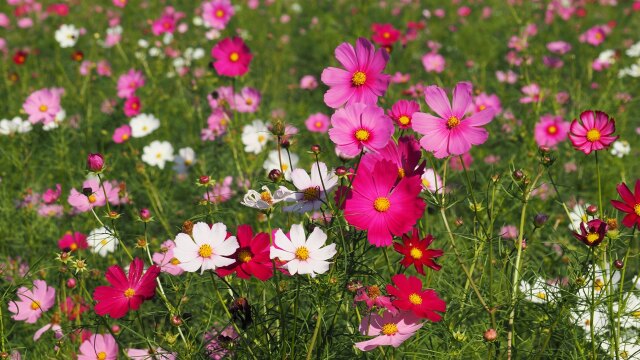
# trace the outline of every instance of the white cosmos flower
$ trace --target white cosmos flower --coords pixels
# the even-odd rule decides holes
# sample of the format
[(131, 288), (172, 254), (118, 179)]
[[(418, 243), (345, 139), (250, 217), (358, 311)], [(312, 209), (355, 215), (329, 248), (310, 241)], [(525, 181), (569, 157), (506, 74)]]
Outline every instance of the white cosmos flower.
[(442, 193), (443, 182), (439, 175), (431, 168), (427, 168), (422, 175), (421, 178), (423, 189), (427, 190), (432, 193), (436, 193), (438, 194)]
[(569, 229), (576, 232), (580, 232), (580, 223), (586, 223), (595, 218), (592, 216), (587, 214), (586, 209), (590, 204), (581, 205), (577, 203), (569, 214), (570, 219)]
[(286, 262), (282, 267), (288, 270), (291, 275), (300, 274), (308, 274), (314, 277), (318, 274), (322, 274), (329, 270), (330, 260), (337, 253), (335, 244), (331, 244), (323, 247), (327, 239), (327, 235), (317, 226), (307, 239), (302, 224), (293, 224), (290, 230), (290, 237), (287, 237), (281, 229), (276, 232), (274, 240), (274, 245), (270, 249), (270, 258)]
[[(626, 300), (625, 306), (621, 313), (622, 315), (620, 321), (621, 326), (625, 328), (635, 328), (640, 329), (640, 298), (632, 293), (628, 293), (630, 294), (625, 294), (623, 299), (627, 299)], [(619, 307), (619, 303), (614, 305), (614, 310), (617, 314)]]
[(76, 43), (81, 32), (73, 25), (69, 25), (63, 24), (55, 33), (55, 38), (56, 40), (62, 48), (74, 47)]
[[(618, 358), (624, 360), (635, 360), (640, 359), (640, 345), (633, 343), (635, 341), (634, 337), (629, 339), (620, 339), (618, 345)], [(611, 345), (607, 339), (602, 339), (600, 346), (604, 353), (610, 353)]]
[(524, 295), (526, 300), (535, 303), (551, 303), (556, 301), (559, 296), (559, 292), (558, 288), (552, 285), (546, 283), (543, 278), (537, 277), (531, 286), (528, 281), (522, 281), (520, 284), (520, 290)]
[(160, 125), (160, 121), (154, 115), (148, 114), (143, 113), (136, 116), (131, 119), (129, 124), (131, 128), (131, 136), (135, 138), (143, 137), (149, 134), (158, 129)]
[(184, 174), (187, 172), (187, 168), (191, 166), (195, 163), (196, 157), (195, 151), (190, 147), (187, 147), (179, 149), (178, 154), (174, 160), (175, 163), (173, 168), (176, 172), (180, 174)]
[(271, 138), (271, 134), (265, 123), (261, 120), (254, 120), (252, 123), (244, 126), (243, 129), (241, 138), (243, 143), (245, 146), (245, 151), (249, 153), (259, 154), (264, 148), (267, 143)]
[(118, 239), (113, 236), (113, 231), (106, 227), (101, 227), (92, 230), (87, 237), (87, 242), (89, 246), (92, 253), (96, 253), (103, 257), (110, 253), (114, 252), (118, 244)]
[(11, 135), (17, 133), (24, 133), (28, 132), (32, 130), (32, 126), (29, 121), (23, 120), (19, 117), (15, 117), (11, 120), (5, 119), (0, 120), (0, 135)]
[(640, 42), (638, 42), (634, 44), (626, 50), (626, 55), (630, 57), (640, 57)]
[(593, 279), (593, 268), (590, 267), (585, 273), (588, 278), (583, 287), (579, 289), (577, 294), (582, 303), (586, 304), (593, 302), (592, 297), (592, 292), (596, 299), (602, 299), (606, 294), (606, 288), (610, 285), (612, 290), (616, 290), (621, 277), (620, 271), (615, 271), (611, 274), (609, 265), (606, 263), (604, 270), (596, 264), (595, 271), (595, 279)]
[(161, 169), (164, 169), (165, 163), (168, 161), (173, 161), (174, 157), (174, 151), (173, 147), (169, 142), (165, 141), (156, 141), (151, 142), (148, 146), (143, 147), (143, 151), (142, 160), (146, 163), (151, 166), (157, 166)]
[(179, 233), (175, 239), (175, 247), (173, 250), (174, 257), (180, 262), (179, 266), (187, 272), (196, 272), (199, 268), (202, 274), (206, 270), (214, 270), (219, 267), (227, 266), (232, 264), (236, 261), (232, 256), (240, 246), (235, 236), (231, 236), (227, 239), (227, 227), (221, 223), (216, 223), (210, 229), (209, 225), (203, 222), (198, 222), (193, 226), (192, 237), (184, 233)]
[(283, 208), (283, 211), (289, 211), (301, 213), (317, 210), (319, 210), (323, 202), (326, 198), (326, 193), (331, 191), (337, 183), (338, 179), (336, 175), (332, 171), (328, 171), (326, 164), (321, 162), (311, 164), (311, 176), (308, 175), (305, 170), (299, 168), (292, 171), (291, 175), (291, 179), (294, 185), (299, 190), (286, 201), (296, 201), (295, 204)]
[[(572, 312), (570, 316), (576, 324), (574, 325), (581, 327), (585, 332), (586, 338), (590, 340), (591, 334), (591, 315), (588, 306), (578, 306)], [(608, 315), (603, 309), (597, 308), (594, 311), (593, 321), (594, 335), (598, 336), (602, 334), (606, 331), (608, 324)]]
[(241, 202), (242, 205), (261, 210), (266, 210), (272, 208), (275, 204), (287, 199), (295, 194), (292, 191), (281, 185), (273, 194), (267, 186), (262, 186), (262, 192), (258, 192), (254, 190), (249, 190)]
[(299, 159), (298, 155), (281, 150), (282, 168), (280, 166), (280, 158), (277, 150), (273, 150), (269, 152), (268, 157), (262, 167), (266, 170), (267, 174), (274, 169), (282, 170), (284, 174), (285, 179), (289, 180), (291, 175), (292, 167), (294, 168), (297, 166)]
[(629, 154), (631, 149), (630, 145), (627, 141), (621, 140), (616, 140), (612, 145), (611, 154), (620, 158), (621, 158)]

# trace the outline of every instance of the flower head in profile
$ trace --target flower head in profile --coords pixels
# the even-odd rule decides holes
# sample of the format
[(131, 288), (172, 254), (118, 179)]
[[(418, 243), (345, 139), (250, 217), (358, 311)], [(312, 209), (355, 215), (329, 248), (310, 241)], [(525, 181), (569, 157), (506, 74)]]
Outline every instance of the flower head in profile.
[(363, 38), (358, 38), (355, 49), (350, 43), (343, 43), (335, 49), (335, 57), (345, 69), (330, 67), (323, 70), (321, 77), (321, 81), (331, 88), (324, 94), (324, 100), (326, 105), (333, 108), (338, 108), (346, 104), (362, 103), (367, 104), (376, 104), (379, 97), (385, 94), (390, 81), (390, 75), (382, 73), (389, 58), (387, 51), (383, 49), (375, 49), (372, 43)]
[(382, 309), (385, 308), (394, 314), (397, 313), (397, 309), (392, 305), (390, 297), (383, 294), (379, 286), (375, 285), (362, 287), (357, 290), (357, 294), (354, 299), (355, 302), (361, 301), (365, 302), (369, 310), (373, 309), (375, 307)]
[(30, 94), (25, 101), (23, 105), (24, 111), (29, 115), (28, 119), (31, 124), (35, 124), (41, 122), (45, 125), (54, 121), (58, 113), (62, 110), (61, 105), (61, 97), (64, 91), (61, 89), (52, 88), (52, 89), (45, 88), (36, 91)]
[(441, 265), (437, 264), (434, 260), (444, 254), (443, 250), (439, 249), (428, 249), (434, 239), (430, 233), (425, 238), (421, 239), (419, 235), (419, 230), (415, 227), (410, 236), (405, 233), (402, 237), (402, 243), (394, 242), (394, 249), (399, 253), (404, 256), (400, 263), (406, 268), (414, 265), (418, 273), (425, 276), (423, 265), (437, 271), (441, 269)]
[(27, 323), (35, 323), (42, 315), (45, 312), (52, 308), (55, 302), (55, 288), (48, 286), (44, 280), (34, 280), (32, 289), (31, 290), (21, 286), (17, 291), (18, 301), (13, 300), (9, 302), (8, 307), (9, 312), (13, 313), (12, 318), (17, 321), (24, 321)]
[(155, 296), (156, 279), (161, 269), (156, 265), (150, 266), (144, 273), (144, 262), (139, 258), (135, 258), (131, 263), (129, 267), (128, 277), (120, 265), (114, 265), (108, 268), (105, 274), (106, 279), (110, 284), (110, 286), (99, 286), (94, 290), (93, 297), (96, 302), (94, 309), (97, 314), (103, 316), (108, 314), (115, 319), (123, 317), (131, 310), (138, 310), (140, 306), (145, 300), (149, 300)]
[(422, 290), (422, 282), (418, 277), (410, 276), (408, 277), (403, 274), (397, 274), (392, 277), (393, 285), (387, 285), (387, 292), (396, 298), (392, 303), (396, 308), (413, 312), (417, 316), (421, 318), (426, 318), (432, 321), (437, 322), (443, 318), (439, 313), (443, 313), (446, 309), (446, 305), (445, 301), (441, 299), (435, 291), (430, 289)]
[(425, 100), (431, 109), (435, 112), (438, 116), (419, 112), (415, 113), (413, 119), (413, 129), (424, 136), (420, 139), (420, 143), (425, 150), (433, 152), (435, 157), (440, 158), (465, 154), (471, 149), (472, 145), (481, 145), (488, 139), (488, 133), (482, 126), (487, 124), (494, 118), (495, 110), (489, 107), (466, 118), (465, 114), (472, 103), (471, 92), (472, 88), (470, 83), (462, 82), (457, 84), (453, 92), (453, 101), (450, 103), (445, 91), (437, 86), (430, 86), (425, 89)]
[(274, 237), (274, 244), (270, 249), (270, 258), (285, 263), (281, 266), (288, 271), (291, 275), (300, 274), (308, 274), (314, 277), (319, 274), (323, 274), (329, 270), (330, 260), (337, 253), (335, 244), (324, 246), (328, 236), (317, 226), (307, 238), (302, 224), (295, 224), (291, 226), (289, 237), (279, 228)]
[(539, 122), (535, 125), (534, 132), (534, 138), (538, 146), (556, 147), (558, 143), (563, 141), (567, 138), (569, 131), (570, 125), (571, 124), (563, 120), (561, 116), (555, 116), (548, 114), (541, 117)]
[(325, 163), (321, 162), (311, 164), (311, 176), (304, 170), (299, 168), (292, 170), (291, 179), (297, 190), (293, 195), (287, 198), (287, 201), (292, 201), (296, 203), (283, 208), (283, 211), (290, 211), (302, 213), (318, 210), (325, 201), (328, 193), (334, 188), (338, 180), (333, 171), (329, 171)]
[(331, 117), (331, 122), (332, 128), (329, 129), (329, 136), (332, 142), (336, 144), (336, 149), (348, 156), (355, 157), (364, 149), (374, 152), (385, 147), (391, 138), (394, 131), (394, 127), (390, 118), (384, 114), (383, 110), (374, 104), (354, 103), (337, 110)]
[(181, 275), (184, 271), (179, 265), (179, 260), (174, 257), (174, 252), (175, 244), (173, 240), (168, 240), (163, 242), (159, 252), (155, 252), (152, 257), (153, 262), (160, 267), (160, 271), (176, 276)]
[(218, 75), (232, 77), (241, 76), (247, 73), (249, 69), (249, 65), (253, 57), (248, 47), (240, 37), (234, 37), (232, 38), (226, 38), (221, 41), (212, 48), (211, 53), (212, 56), (215, 60), (214, 67)]
[(443, 184), (442, 180), (438, 174), (431, 168), (427, 168), (421, 176), (421, 182), (424, 189), (432, 193), (440, 194), (443, 190)]
[(260, 192), (253, 190), (249, 190), (241, 202), (242, 205), (264, 211), (272, 209), (274, 205), (294, 195), (292, 191), (281, 185), (277, 190), (272, 193), (270, 189), (266, 186), (263, 186)]
[(598, 245), (603, 241), (605, 236), (608, 229), (607, 223), (599, 219), (595, 219), (585, 223), (581, 223), (579, 232), (573, 232), (574, 237), (589, 246), (594, 247)]
[(623, 201), (611, 200), (612, 206), (618, 210), (627, 213), (623, 219), (622, 224), (627, 227), (632, 228), (635, 226), (640, 230), (640, 179), (636, 180), (634, 191), (635, 191), (635, 194), (631, 192), (628, 186), (624, 183), (619, 184), (617, 187), (617, 191)]
[(363, 317), (360, 327), (360, 331), (363, 335), (374, 336), (372, 339), (356, 343), (355, 346), (362, 351), (370, 351), (379, 346), (386, 346), (390, 345), (397, 348), (405, 341), (416, 333), (422, 326), (420, 319), (410, 312), (406, 311), (402, 311), (394, 314), (390, 311), (386, 311), (381, 315), (376, 313), (372, 313), (368, 316)]
[(78, 360), (117, 360), (118, 356), (118, 344), (113, 336), (109, 334), (94, 334), (82, 342), (79, 349), (79, 353), (77, 357)]
[(270, 236), (266, 233), (258, 233), (254, 235), (253, 231), (250, 225), (244, 224), (238, 226), (236, 234), (239, 244), (239, 246), (234, 255), (236, 261), (232, 264), (225, 267), (221, 267), (216, 270), (220, 276), (226, 276), (235, 272), (238, 277), (244, 279), (249, 279), (252, 275), (264, 282), (273, 276), (273, 266), (270, 257)]
[(593, 151), (601, 150), (609, 147), (619, 136), (612, 136), (615, 131), (615, 120), (605, 113), (601, 111), (586, 110), (580, 114), (580, 121), (574, 119), (571, 124), (569, 137), (575, 149), (583, 152), (588, 155)]
[(420, 110), (420, 105), (415, 101), (404, 100), (400, 100), (393, 104), (391, 109), (387, 111), (388, 116), (393, 120), (400, 129), (410, 129), (412, 125), (413, 114)]
[(195, 272), (199, 269), (202, 273), (206, 270), (214, 270), (218, 268), (228, 266), (237, 261), (231, 256), (235, 253), (239, 246), (236, 236), (228, 236), (227, 231), (227, 227), (222, 223), (215, 223), (210, 227), (207, 223), (199, 222), (193, 226), (192, 237), (184, 233), (179, 233), (175, 239), (174, 257), (179, 261), (179, 266), (187, 272)]
[(201, 6), (202, 10), (202, 19), (206, 25), (212, 28), (220, 30), (224, 30), (230, 20), (235, 13), (235, 11), (230, 0), (210, 0), (212, 1), (203, 2)]

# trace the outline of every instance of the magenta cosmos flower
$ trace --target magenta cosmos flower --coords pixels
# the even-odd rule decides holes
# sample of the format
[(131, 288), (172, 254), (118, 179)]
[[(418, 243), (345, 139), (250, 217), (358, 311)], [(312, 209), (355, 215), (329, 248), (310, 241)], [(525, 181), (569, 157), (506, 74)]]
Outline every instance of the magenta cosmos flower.
[(473, 145), (480, 145), (488, 139), (488, 132), (482, 126), (492, 121), (495, 114), (495, 109), (489, 107), (482, 110), (465, 119), (465, 114), (472, 102), (471, 92), (472, 88), (471, 83), (459, 82), (453, 92), (453, 101), (451, 105), (444, 90), (437, 86), (430, 86), (425, 89), (425, 101), (438, 116), (418, 112), (413, 115), (413, 129), (424, 136), (420, 140), (421, 146), (428, 151), (433, 152), (435, 157), (440, 158), (467, 153)]
[(580, 114), (580, 122), (576, 118), (571, 122), (569, 137), (575, 149), (583, 152), (588, 155), (593, 151), (601, 150), (610, 146), (619, 136), (612, 136), (615, 131), (615, 120), (605, 113), (601, 111), (586, 110)]
[(569, 131), (570, 123), (563, 120), (561, 116), (555, 116), (548, 114), (541, 117), (539, 122), (535, 125), (534, 132), (534, 137), (538, 146), (545, 146), (554, 147), (559, 143), (563, 141), (567, 138)]
[(206, 25), (215, 29), (223, 30), (231, 19), (235, 12), (230, 0), (214, 0), (202, 3), (202, 18)]
[(410, 231), (418, 219), (422, 217), (426, 203), (418, 196), (422, 190), (420, 176), (403, 177), (396, 183), (398, 179), (398, 166), (391, 161), (381, 160), (370, 168), (363, 168), (357, 173), (351, 189), (347, 190), (344, 212), (347, 222), (361, 230), (367, 230), (368, 241), (378, 247), (391, 245), (393, 235), (399, 236)]
[(14, 313), (11, 318), (17, 321), (24, 321), (27, 323), (34, 323), (41, 317), (44, 312), (49, 310), (55, 304), (55, 290), (53, 287), (49, 287), (44, 280), (35, 280), (33, 283), (33, 287), (31, 291), (25, 287), (20, 287), (17, 292), (18, 301), (10, 301), (8, 305), (8, 310), (12, 313)]
[(385, 311), (382, 316), (372, 312), (369, 316), (364, 316), (360, 326), (360, 330), (363, 335), (374, 336), (374, 338), (366, 341), (356, 343), (355, 346), (362, 351), (369, 351), (374, 349), (379, 346), (390, 345), (394, 347), (399, 347), (402, 343), (415, 334), (422, 326), (417, 317), (411, 313), (405, 311), (394, 314), (389, 311)]
[(612, 206), (618, 210), (627, 213), (623, 219), (622, 224), (627, 227), (632, 228), (635, 226), (640, 229), (640, 179), (636, 181), (634, 190), (635, 192), (635, 196), (630, 190), (626, 184), (622, 183), (617, 186), (617, 191), (622, 199), (624, 201), (611, 200)]
[(387, 113), (400, 129), (407, 129), (411, 128), (411, 121), (414, 113), (420, 111), (420, 105), (416, 101), (398, 100)]
[(142, 72), (131, 69), (128, 73), (121, 75), (117, 83), (117, 97), (126, 99), (135, 95), (136, 90), (141, 87), (144, 86), (145, 82)]
[(23, 109), (29, 116), (28, 120), (33, 124), (41, 122), (47, 124), (53, 121), (61, 109), (60, 102), (63, 89), (41, 89), (34, 92), (26, 99), (23, 105)]
[(314, 113), (307, 118), (305, 122), (306, 127), (310, 132), (314, 132), (325, 133), (329, 129), (330, 121), (329, 117), (322, 113)]
[(273, 266), (270, 257), (270, 239), (268, 233), (258, 233), (254, 235), (253, 231), (250, 225), (244, 224), (238, 226), (236, 236), (239, 246), (234, 255), (236, 262), (226, 267), (221, 267), (216, 270), (220, 276), (226, 276), (235, 272), (239, 278), (245, 279), (249, 279), (252, 275), (264, 282), (273, 276)]
[(240, 37), (235, 37), (231, 38), (226, 38), (221, 41), (212, 48), (211, 55), (215, 59), (214, 68), (219, 75), (232, 77), (241, 76), (248, 72), (250, 63), (252, 59), (252, 55), (249, 49)]
[(77, 357), (78, 360), (117, 360), (119, 348), (115, 339), (111, 334), (94, 334), (81, 344), (79, 350), (80, 352)]
[(144, 301), (155, 297), (156, 279), (161, 269), (156, 265), (151, 265), (143, 275), (144, 265), (142, 259), (136, 258), (131, 263), (129, 269), (128, 278), (121, 266), (113, 265), (107, 269), (105, 276), (111, 286), (99, 286), (94, 290), (93, 297), (97, 303), (94, 308), (95, 312), (99, 315), (103, 316), (109, 314), (112, 318), (117, 319), (126, 315), (129, 310), (138, 310), (140, 306)]
[(338, 108), (346, 104), (358, 103), (375, 104), (379, 96), (384, 96), (390, 81), (390, 75), (382, 74), (390, 55), (383, 49), (375, 49), (372, 43), (363, 38), (359, 38), (356, 43), (356, 49), (350, 43), (342, 43), (335, 50), (335, 57), (345, 69), (331, 67), (324, 69), (321, 75), (321, 81), (331, 88), (324, 94), (324, 100), (326, 105), (333, 108)]
[(367, 105), (363, 103), (354, 103), (337, 110), (331, 117), (331, 123), (332, 127), (329, 131), (330, 138), (336, 145), (337, 150), (346, 155), (352, 157), (357, 156), (363, 149), (363, 148), (374, 152), (386, 146), (395, 130), (391, 119), (385, 115), (383, 110), (374, 104)]

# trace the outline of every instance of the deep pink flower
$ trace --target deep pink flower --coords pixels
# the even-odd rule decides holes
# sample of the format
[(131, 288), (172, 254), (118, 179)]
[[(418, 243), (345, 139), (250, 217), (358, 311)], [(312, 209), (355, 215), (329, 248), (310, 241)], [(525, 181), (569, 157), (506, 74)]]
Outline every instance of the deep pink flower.
[(23, 105), (23, 109), (29, 116), (28, 120), (33, 124), (41, 122), (47, 124), (53, 121), (58, 113), (61, 109), (61, 96), (64, 91), (61, 89), (48, 89), (44, 88), (36, 91), (29, 95), (29, 96), (25, 101)]
[(422, 190), (420, 176), (404, 177), (398, 181), (398, 167), (390, 161), (380, 160), (371, 169), (365, 168), (360, 169), (357, 173), (351, 189), (346, 190), (344, 214), (348, 223), (361, 230), (367, 230), (367, 237), (370, 243), (378, 247), (391, 245), (393, 235), (398, 236), (410, 231), (418, 219), (422, 217), (426, 203), (418, 196)]
[(567, 53), (571, 50), (572, 46), (568, 43), (563, 41), (555, 41), (553, 42), (548, 42), (546, 46), (549, 51), (558, 54), (563, 55)]
[(118, 356), (118, 346), (114, 337), (109, 334), (94, 334), (88, 339), (82, 342), (79, 349), (80, 352), (77, 356), (77, 360), (117, 360)]
[(125, 7), (128, 1), (129, 0), (112, 0), (113, 5), (114, 5), (118, 7), (123, 8)]
[(330, 118), (326, 115), (322, 113), (316, 113), (311, 115), (306, 119), (305, 124), (308, 130), (311, 132), (326, 133), (329, 128), (330, 122)]
[(487, 108), (465, 119), (465, 113), (472, 101), (471, 94), (471, 83), (462, 82), (457, 84), (453, 92), (453, 100), (451, 105), (444, 90), (437, 86), (430, 86), (425, 89), (425, 100), (431, 109), (439, 116), (437, 117), (429, 114), (418, 112), (414, 114), (413, 123), (413, 129), (424, 136), (420, 140), (422, 147), (428, 151), (433, 151), (435, 157), (440, 158), (467, 153), (473, 145), (480, 145), (488, 139), (488, 132), (482, 126), (492, 121), (496, 111), (492, 108)]
[(32, 290), (30, 290), (25, 287), (20, 287), (17, 291), (18, 301), (13, 300), (9, 302), (8, 307), (9, 312), (14, 313), (11, 318), (17, 321), (24, 321), (27, 323), (34, 323), (41, 317), (44, 312), (49, 310), (55, 304), (55, 290), (53, 287), (49, 287), (44, 280), (34, 280)]
[(372, 39), (375, 43), (384, 47), (390, 46), (397, 42), (400, 37), (400, 31), (394, 28), (393, 25), (388, 23), (384, 24), (374, 23), (371, 28), (373, 32)]
[(124, 112), (125, 116), (130, 117), (132, 117), (138, 115), (141, 111), (141, 103), (139, 97), (135, 96), (133, 96), (126, 99), (124, 105)]
[(420, 105), (416, 101), (400, 100), (393, 105), (391, 109), (387, 111), (388, 116), (393, 120), (400, 129), (409, 129), (412, 125), (411, 121), (414, 113), (418, 112), (420, 109)]
[(385, 115), (383, 110), (374, 104), (367, 105), (362, 103), (354, 103), (337, 110), (331, 117), (331, 122), (332, 128), (328, 130), (330, 138), (336, 145), (336, 149), (348, 156), (355, 157), (364, 149), (366, 149), (374, 152), (385, 147), (391, 138), (394, 131), (394, 127), (391, 119)]
[(218, 75), (232, 77), (241, 76), (247, 73), (249, 69), (249, 65), (253, 57), (249, 49), (240, 37), (235, 37), (231, 38), (225, 38), (214, 46), (211, 51), (211, 55), (215, 60), (214, 67)]
[(444, 300), (440, 299), (437, 293), (430, 289), (422, 290), (422, 282), (418, 277), (412, 276), (407, 276), (403, 274), (397, 274), (392, 277), (393, 285), (387, 285), (386, 289), (389, 294), (395, 297), (393, 304), (396, 308), (413, 312), (417, 316), (421, 318), (426, 318), (434, 322), (440, 321), (442, 317), (439, 313), (445, 312), (446, 308), (446, 304)]
[(253, 276), (263, 281), (270, 279), (273, 275), (273, 265), (270, 259), (270, 239), (268, 233), (258, 233), (254, 235), (250, 225), (243, 224), (238, 226), (236, 236), (239, 246), (235, 253), (232, 257), (236, 259), (235, 263), (225, 267), (216, 268), (217, 273), (221, 276), (226, 276), (235, 272), (239, 278), (248, 279)]
[(540, 121), (535, 125), (534, 136), (536, 142), (538, 146), (543, 146), (554, 147), (559, 143), (565, 140), (569, 134), (570, 123), (563, 120), (562, 116), (555, 116), (548, 114), (541, 116)]
[(355, 302), (364, 301), (370, 311), (373, 307), (377, 307), (381, 309), (385, 308), (392, 313), (395, 314), (397, 313), (397, 309), (392, 305), (390, 297), (382, 295), (380, 288), (376, 285), (370, 285), (372, 286), (362, 287), (358, 289), (357, 294), (354, 299)]
[(119, 144), (124, 142), (130, 139), (131, 137), (132, 130), (130, 126), (126, 124), (115, 129), (112, 139), (115, 143)]
[(128, 73), (121, 75), (117, 83), (117, 96), (121, 98), (129, 98), (133, 96), (138, 88), (144, 86), (145, 82), (142, 72), (131, 69)]
[(379, 346), (390, 345), (397, 348), (406, 340), (415, 334), (422, 326), (418, 319), (413, 313), (404, 311), (394, 314), (389, 311), (385, 311), (382, 316), (376, 313), (372, 313), (368, 316), (364, 316), (360, 325), (360, 331), (363, 335), (372, 336), (376, 336), (372, 339), (356, 343), (355, 346), (362, 351), (370, 351)]
[(99, 286), (94, 290), (93, 297), (97, 303), (94, 308), (95, 312), (99, 315), (103, 316), (109, 314), (112, 318), (117, 319), (123, 317), (130, 310), (138, 310), (140, 306), (145, 300), (149, 300), (155, 296), (156, 279), (161, 269), (156, 265), (152, 265), (143, 275), (144, 265), (142, 259), (136, 258), (131, 263), (129, 269), (128, 278), (125, 274), (123, 269), (119, 265), (114, 265), (108, 268), (105, 274), (107, 280), (112, 286)]
[(372, 170), (377, 162), (381, 160), (391, 161), (396, 167), (398, 176), (400, 178), (415, 176), (421, 176), (424, 170), (425, 162), (420, 162), (422, 155), (419, 143), (412, 135), (399, 137), (397, 145), (394, 140), (390, 140), (386, 146), (375, 153), (366, 153), (361, 160), (360, 166), (367, 169)]
[(624, 201), (611, 200), (612, 206), (618, 210), (627, 213), (623, 219), (622, 224), (627, 227), (632, 228), (635, 226), (640, 229), (640, 179), (636, 181), (634, 190), (635, 194), (631, 192), (627, 185), (624, 183), (617, 185), (617, 191), (622, 199)]
[(58, 246), (61, 250), (69, 252), (74, 251), (80, 249), (84, 249), (88, 248), (87, 237), (85, 234), (78, 232), (73, 233), (69, 231), (64, 234), (58, 241)]
[(376, 104), (379, 96), (384, 96), (390, 81), (390, 75), (382, 73), (389, 58), (388, 53), (383, 49), (375, 49), (372, 43), (363, 38), (358, 38), (355, 49), (350, 43), (342, 43), (335, 50), (335, 57), (344, 69), (332, 67), (325, 68), (321, 75), (321, 81), (331, 88), (324, 94), (324, 100), (326, 105), (333, 108), (338, 108), (346, 104), (362, 103), (367, 104)]
[(583, 152), (588, 155), (593, 151), (601, 150), (606, 148), (619, 138), (613, 135), (615, 128), (615, 120), (605, 113), (601, 111), (586, 110), (580, 114), (580, 122), (576, 118), (571, 122), (569, 137), (575, 149)]
[(42, 195), (42, 199), (44, 203), (49, 204), (50, 204), (58, 200), (61, 195), (61, 185), (57, 183), (55, 189), (47, 189)]
[(208, 26), (222, 31), (226, 26), (235, 12), (230, 0), (214, 0), (202, 3), (202, 19)]
[(606, 39), (606, 35), (611, 31), (607, 26), (597, 25), (588, 30), (579, 37), (580, 42), (585, 42), (591, 45), (596, 46), (600, 45)]
[(174, 16), (167, 15), (163, 15), (158, 19), (153, 22), (152, 27), (152, 31), (154, 35), (158, 36), (167, 33), (172, 34), (175, 30), (177, 21)]
[(312, 75), (305, 75), (300, 79), (300, 83), (299, 85), (301, 89), (310, 90), (317, 88), (318, 84), (316, 78)]

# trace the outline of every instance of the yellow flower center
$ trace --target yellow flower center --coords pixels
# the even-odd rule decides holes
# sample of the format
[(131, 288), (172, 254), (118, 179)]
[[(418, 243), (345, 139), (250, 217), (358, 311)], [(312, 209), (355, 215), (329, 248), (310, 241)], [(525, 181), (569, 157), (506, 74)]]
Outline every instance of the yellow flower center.
[(135, 290), (131, 288), (129, 288), (124, 291), (124, 295), (126, 298), (130, 298), (134, 296), (135, 294)]
[(233, 62), (237, 62), (239, 59), (239, 54), (236, 52), (232, 52), (229, 56), (229, 60)]
[(247, 105), (251, 105), (253, 104), (253, 100), (251, 98), (247, 98), (245, 101), (246, 106)]
[(320, 195), (320, 188), (316, 186), (317, 187), (310, 187), (304, 190), (303, 193), (303, 200), (308, 201), (313, 201), (319, 199)]
[(180, 264), (181, 263), (178, 259), (174, 257), (174, 258), (171, 259), (170, 262), (172, 265), (176, 266)]
[(639, 203), (634, 206), (634, 211), (637, 216), (640, 216), (640, 203)]
[(430, 182), (426, 179), (423, 178), (422, 181), (423, 186), (426, 188), (428, 188), (430, 186)]
[(379, 212), (385, 212), (390, 209), (391, 204), (388, 198), (384, 197), (378, 197), (374, 202), (374, 209)]
[(602, 279), (597, 279), (595, 282), (595, 291), (600, 292), (604, 287), (604, 281), (603, 283)]
[(402, 168), (398, 168), (398, 175), (400, 178), (404, 178), (406, 174), (405, 175), (405, 170)]
[(360, 129), (355, 132), (355, 138), (359, 141), (366, 141), (368, 140), (370, 136), (370, 132), (368, 130), (362, 129)]
[(315, 123), (315, 127), (317, 128), (321, 128), (323, 124), (322, 123), (321, 121), (316, 121)]
[(620, 355), (621, 358), (625, 360), (629, 359), (629, 355), (626, 350), (622, 350), (624, 351), (621, 351), (619, 355)]
[(106, 352), (102, 351), (97, 354), (97, 359), (100, 360), (104, 360), (108, 357), (107, 356)]
[(409, 124), (411, 120), (408, 116), (404, 115), (403, 114), (400, 118), (399, 116), (398, 122), (403, 125), (407, 125)]
[(372, 299), (374, 299), (381, 295), (382, 294), (378, 286), (376, 285), (372, 285), (367, 288), (367, 292), (368, 296)]
[(632, 316), (636, 318), (640, 318), (640, 310), (635, 310), (637, 311), (633, 311), (631, 314)]
[(383, 325), (381, 330), (384, 335), (389, 335), (387, 336), (395, 335), (398, 331), (397, 325), (394, 323), (388, 323), (384, 325)]
[(224, 15), (224, 11), (220, 9), (219, 9), (215, 12), (215, 16), (219, 18), (222, 18)]
[(538, 292), (535, 296), (543, 300), (546, 300), (546, 296), (547, 297), (545, 293), (543, 292)]
[(261, 143), (264, 141), (265, 141), (266, 137), (267, 136), (260, 134), (262, 135), (258, 135), (258, 142)]
[(100, 242), (101, 245), (103, 246), (107, 244), (108, 243), (107, 239), (102, 239)]
[(72, 251), (77, 249), (78, 248), (77, 244), (73, 243), (68, 247), (72, 250)]
[(213, 253), (213, 251), (210, 245), (206, 244), (202, 245), (201, 245), (198, 251), (199, 256), (203, 258), (210, 258)]
[(31, 305), (30, 306), (32, 310), (36, 310), (40, 309), (41, 304), (40, 303), (39, 301), (32, 301)]
[(600, 236), (599, 235), (598, 233), (588, 233), (586, 237), (587, 242), (590, 244), (591, 244), (598, 240)]
[(126, 134), (126, 133), (121, 136), (122, 140), (128, 140), (130, 136), (128, 135), (130, 134)]
[(480, 111), (485, 110), (487, 107), (484, 105), (480, 105), (478, 108)]
[(252, 260), (252, 254), (250, 250), (244, 249), (242, 250), (240, 250), (238, 254), (238, 258), (241, 262), (246, 263)]
[(547, 133), (552, 135), (557, 133), (557, 127), (554, 125), (552, 125), (547, 128)]
[(390, 33), (389, 32), (385, 32), (382, 34), (383, 38), (388, 39), (390, 37)]
[(411, 304), (418, 305), (422, 304), (423, 301), (421, 296), (415, 293), (413, 293), (409, 295), (409, 301)]
[(360, 86), (364, 84), (366, 82), (367, 78), (366, 74), (365, 73), (361, 71), (358, 71), (354, 73), (352, 77), (352, 84), (356, 86)]
[(156, 158), (159, 159), (163, 158), (162, 157), (162, 152), (161, 154), (160, 152), (156, 154)]
[(92, 194), (88, 196), (88, 201), (93, 204), (94, 203), (97, 201), (97, 198), (95, 194)]
[(302, 246), (296, 249), (295, 254), (296, 258), (302, 261), (306, 261), (309, 257), (309, 251), (306, 247)]
[(42, 112), (46, 112), (48, 110), (48, 106), (43, 104), (43, 106), (42, 104), (39, 108), (39, 110)]
[(459, 125), (460, 124), (460, 120), (456, 116), (452, 116), (447, 119), (447, 123), (446, 125), (448, 129), (452, 129)]
[(415, 259), (418, 260), (422, 258), (423, 254), (423, 253), (420, 249), (413, 247), (410, 251), (410, 256)]
[(587, 140), (590, 142), (594, 142), (600, 140), (601, 136), (601, 134), (599, 130), (595, 129), (592, 129), (587, 132)]
[(144, 132), (148, 131), (148, 126), (147, 125), (143, 125), (142, 128), (142, 129)]
[(272, 197), (270, 193), (270, 192), (265, 190), (261, 194), (260, 192), (260, 196), (261, 200), (269, 204), (273, 203), (272, 202)]

